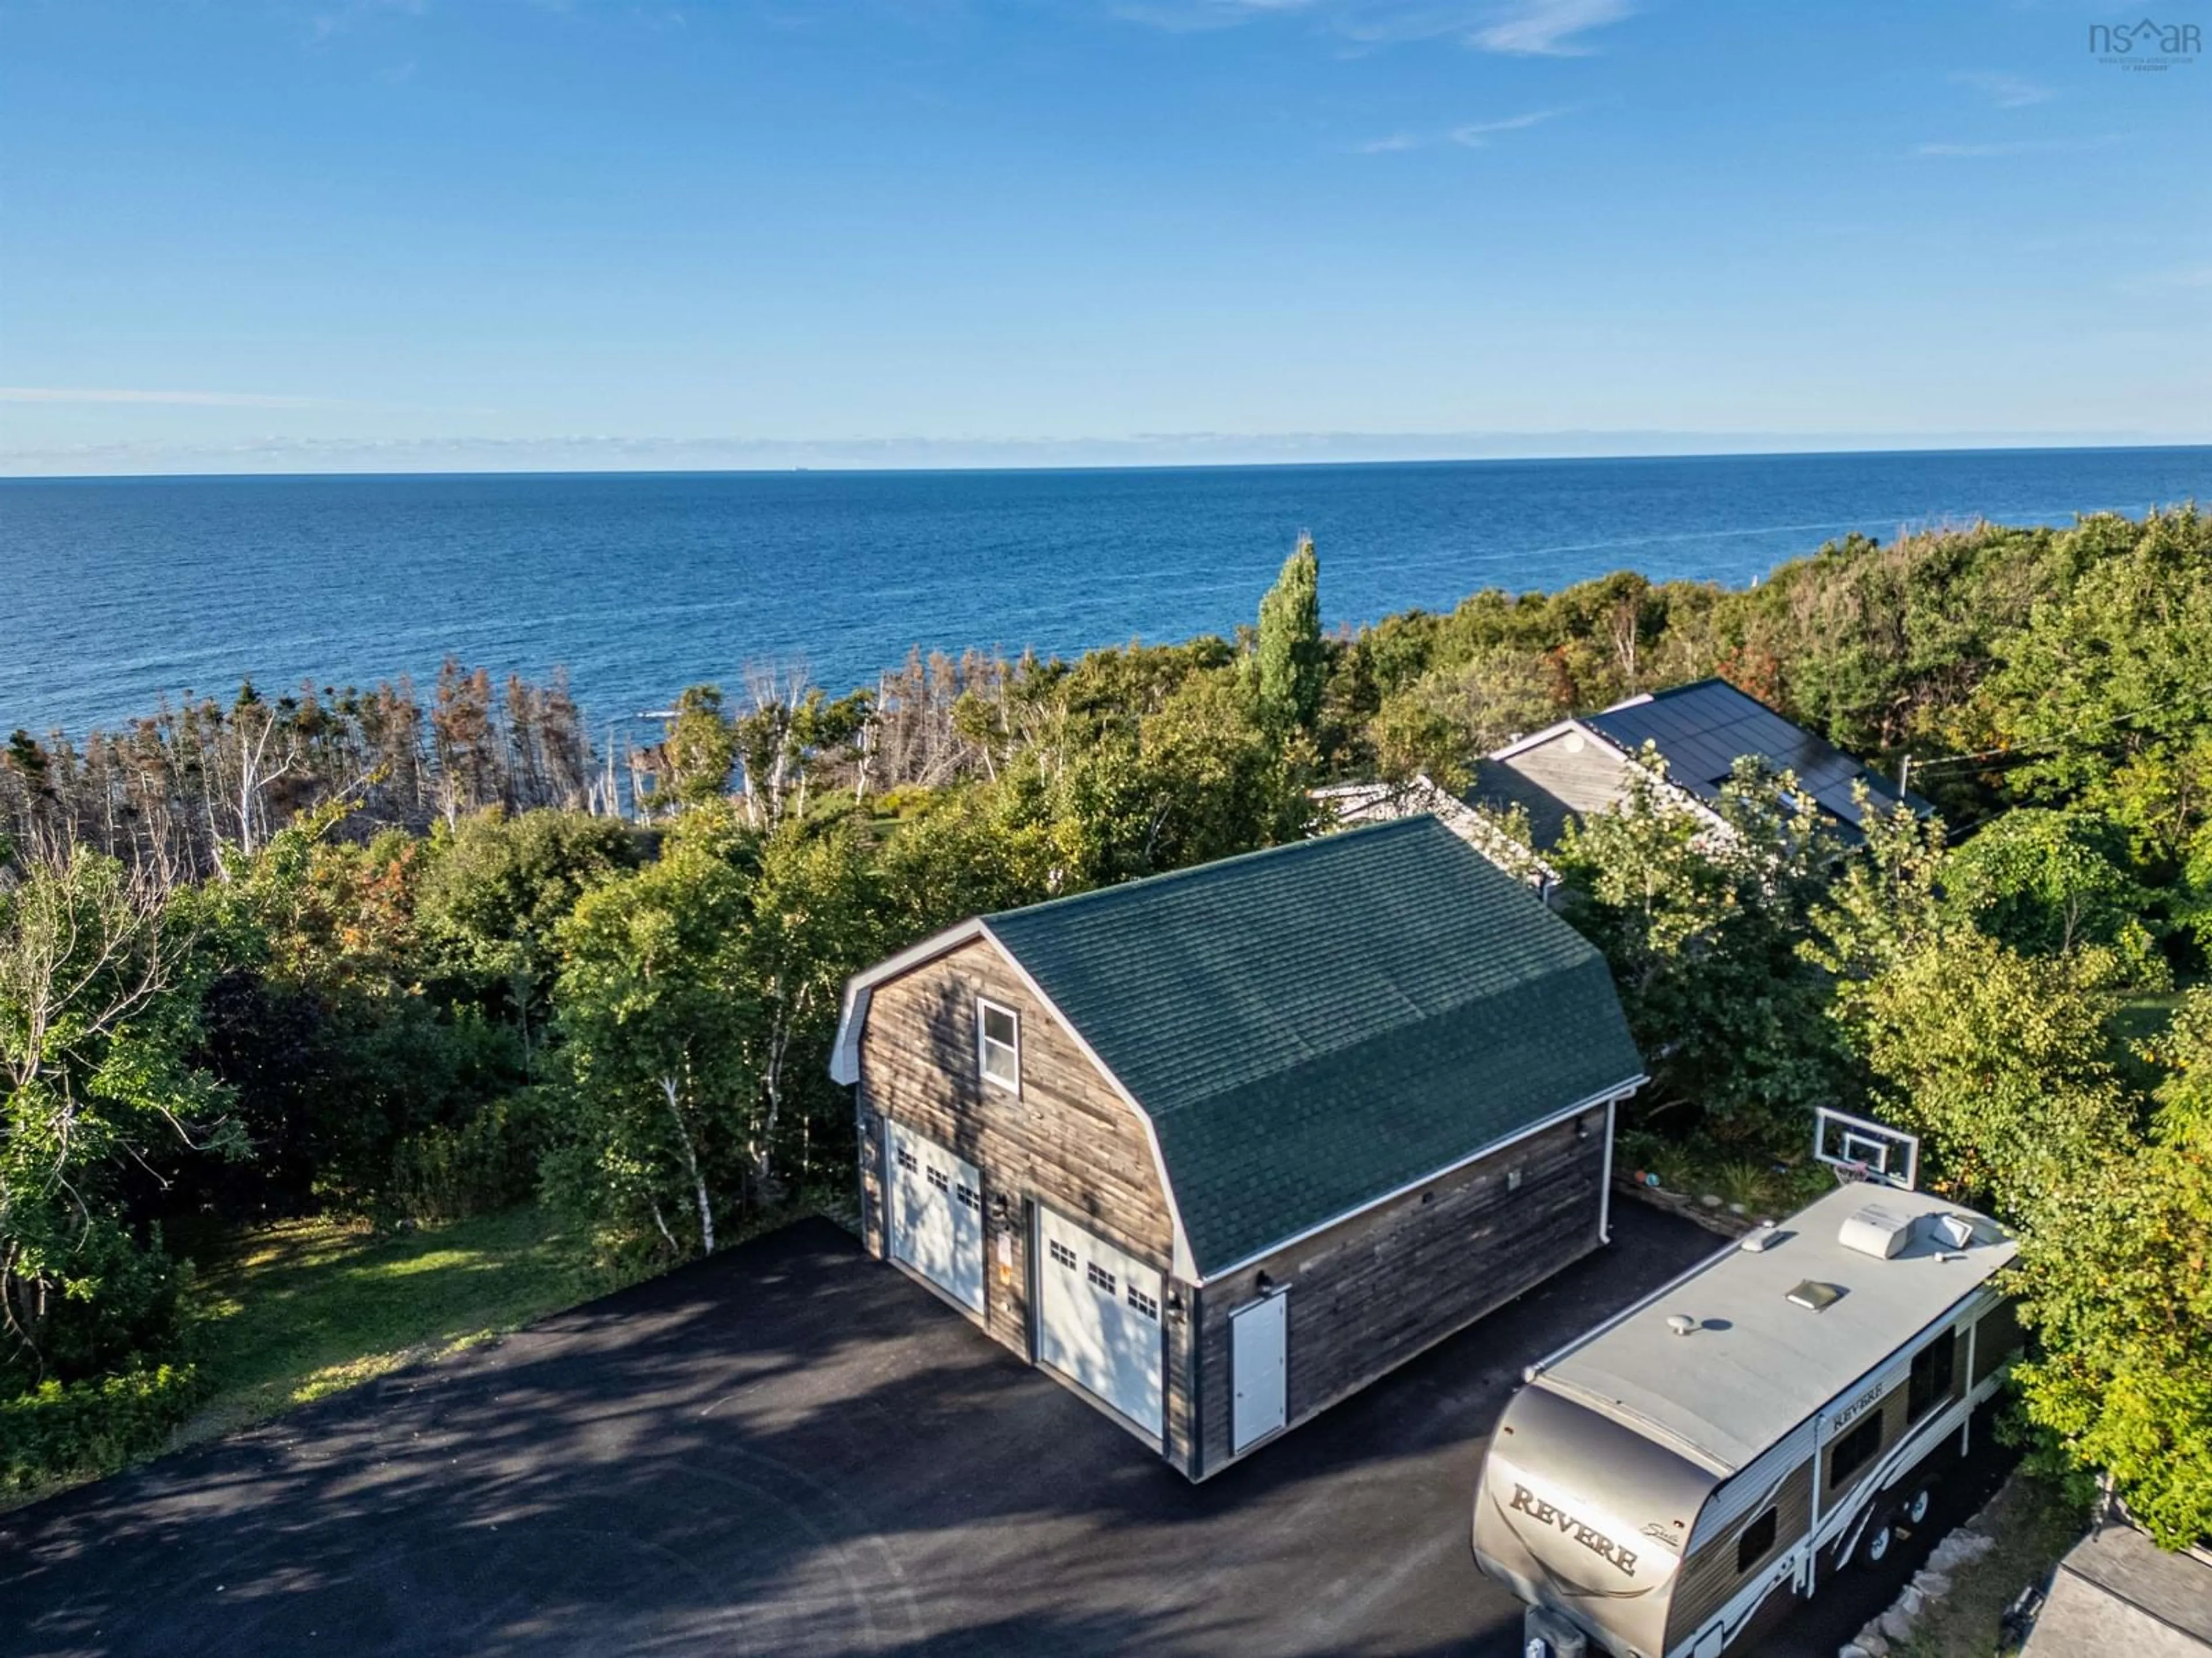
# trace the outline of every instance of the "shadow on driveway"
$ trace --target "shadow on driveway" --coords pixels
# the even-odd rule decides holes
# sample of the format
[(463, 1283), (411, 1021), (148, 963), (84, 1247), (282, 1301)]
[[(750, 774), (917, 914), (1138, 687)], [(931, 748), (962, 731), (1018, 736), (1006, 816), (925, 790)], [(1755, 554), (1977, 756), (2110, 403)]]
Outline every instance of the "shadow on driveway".
[(1472, 1565), (1466, 1519), (1485, 1439), (1523, 1365), (1714, 1248), (1713, 1237), (1633, 1203), (1617, 1207), (1614, 1245), (1206, 1485), (1193, 1488), (1128, 1435), (823, 1222), (806, 1222), (451, 1359), (398, 1373), (242, 1434), (0, 1518), (0, 1645), (11, 1654), (602, 1653), (860, 1655), (1027, 1653), (1509, 1655), (1518, 1650), (1519, 1606)]

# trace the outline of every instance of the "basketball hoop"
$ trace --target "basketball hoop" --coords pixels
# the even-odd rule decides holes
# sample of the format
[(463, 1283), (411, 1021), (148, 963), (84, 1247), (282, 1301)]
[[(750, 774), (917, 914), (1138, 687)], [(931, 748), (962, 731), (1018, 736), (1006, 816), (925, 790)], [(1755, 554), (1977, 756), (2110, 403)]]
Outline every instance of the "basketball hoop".
[(1814, 1157), (1832, 1169), (1838, 1186), (1859, 1182), (1884, 1184), (1910, 1191), (1917, 1187), (1920, 1143), (1917, 1136), (1828, 1108), (1815, 1108)]

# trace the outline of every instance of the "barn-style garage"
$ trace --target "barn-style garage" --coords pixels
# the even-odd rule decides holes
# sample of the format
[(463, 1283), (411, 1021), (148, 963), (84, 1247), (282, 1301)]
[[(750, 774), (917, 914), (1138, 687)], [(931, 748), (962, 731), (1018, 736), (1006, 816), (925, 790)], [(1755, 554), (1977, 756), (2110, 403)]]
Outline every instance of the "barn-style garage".
[(1425, 816), (1353, 831), (963, 923), (857, 976), (848, 987), (831, 1070), (855, 1089), (866, 1243), (1102, 1407), (1194, 1479), (1203, 1478), (1524, 1291), (1604, 1241), (1613, 1107), (1644, 1080), (1602, 959), (1531, 892)]

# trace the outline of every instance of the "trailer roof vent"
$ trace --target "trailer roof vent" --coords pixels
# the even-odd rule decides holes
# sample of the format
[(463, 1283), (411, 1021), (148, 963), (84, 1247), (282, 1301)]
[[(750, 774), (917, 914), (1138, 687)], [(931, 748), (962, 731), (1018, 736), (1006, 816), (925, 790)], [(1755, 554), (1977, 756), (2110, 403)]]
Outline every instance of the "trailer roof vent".
[(1816, 1312), (1822, 1311), (1842, 1298), (1844, 1292), (1842, 1287), (1832, 1284), (1808, 1279), (1803, 1281), (1789, 1292), (1787, 1298), (1790, 1303)]
[(1667, 1319), (1668, 1328), (1676, 1336), (1687, 1336), (1700, 1327), (1702, 1321), (1696, 1317), (1684, 1314), (1674, 1314)]
[(1842, 1246), (1878, 1259), (1893, 1259), (1910, 1244), (1915, 1227), (1914, 1218), (1903, 1212), (1878, 1204), (1869, 1204), (1852, 1212), (1842, 1224), (1838, 1240)]

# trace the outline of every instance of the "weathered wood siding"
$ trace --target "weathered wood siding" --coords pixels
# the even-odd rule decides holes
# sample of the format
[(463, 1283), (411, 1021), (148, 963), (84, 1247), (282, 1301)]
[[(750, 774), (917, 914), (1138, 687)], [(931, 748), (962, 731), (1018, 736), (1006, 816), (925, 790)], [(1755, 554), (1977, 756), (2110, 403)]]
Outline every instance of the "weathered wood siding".
[[(988, 941), (978, 940), (874, 989), (862, 1036), (856, 1102), (863, 1121), (881, 1114), (941, 1145), (978, 1168), (981, 1177), (986, 1239), (984, 1327), (1024, 1358), (1033, 1357), (1030, 1322), (1032, 1202), (1039, 1199), (1170, 1276), (1173, 1224), (1145, 1125)], [(1014, 1010), (1019, 1020), (1021, 1096), (983, 1082), (978, 1065), (975, 1010), (979, 996)], [(864, 1240), (878, 1257), (886, 1254), (881, 1133), (864, 1129), (860, 1138), (860, 1182)], [(1165, 1321), (1169, 1455), (1188, 1446), (1190, 1426), (1176, 1397), (1189, 1369), (1188, 1328), (1171, 1317)]]
[(1206, 1286), (1200, 1313), (1200, 1478), (1231, 1461), (1231, 1315), (1259, 1296), (1259, 1276), (1287, 1289), (1287, 1427), (1296, 1425), (1531, 1287), (1598, 1245), (1607, 1112), (1600, 1105), (1581, 1114), (1589, 1133), (1578, 1139), (1575, 1119), (1531, 1136), (1455, 1173)]
[(1577, 813), (1584, 816), (1610, 809), (1626, 797), (1630, 762), (1607, 743), (1571, 730), (1498, 762), (1535, 783)]

